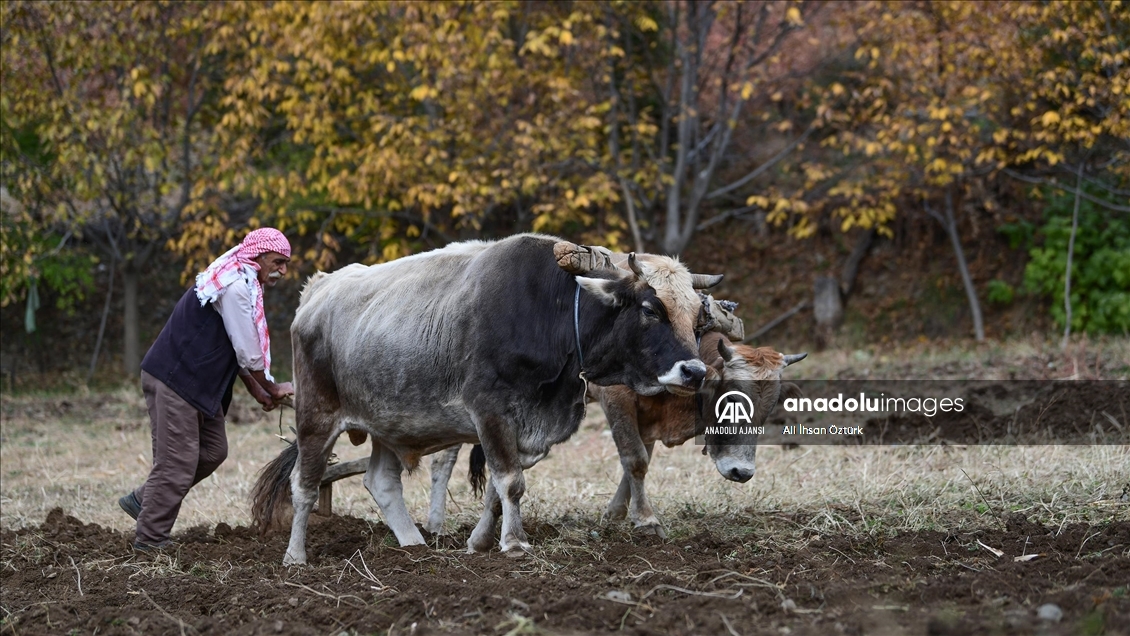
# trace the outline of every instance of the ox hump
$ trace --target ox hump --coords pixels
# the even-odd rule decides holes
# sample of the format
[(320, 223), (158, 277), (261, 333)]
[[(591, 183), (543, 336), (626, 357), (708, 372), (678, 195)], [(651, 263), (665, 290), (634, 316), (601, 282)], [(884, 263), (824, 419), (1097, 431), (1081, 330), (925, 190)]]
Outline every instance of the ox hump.
[(309, 277), (303, 287), (300, 293), (300, 301), (306, 297), (308, 293), (313, 291), (313, 290), (321, 281), (327, 277), (326, 272), (319, 271)]

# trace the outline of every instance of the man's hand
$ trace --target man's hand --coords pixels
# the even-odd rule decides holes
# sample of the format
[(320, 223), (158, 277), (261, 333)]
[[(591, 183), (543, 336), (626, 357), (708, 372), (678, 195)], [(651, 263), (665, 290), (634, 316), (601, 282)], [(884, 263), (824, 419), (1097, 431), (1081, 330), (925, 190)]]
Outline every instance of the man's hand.
[(277, 401), (294, 394), (293, 384), (290, 381), (278, 384), (273, 384), (271, 387), (271, 396)]
[(271, 397), (276, 405), (283, 398), (294, 393), (294, 389), (292, 383), (287, 382), (285, 383), (277, 384), (266, 379), (263, 369), (249, 372), (251, 376)]
[(272, 411), (277, 405), (272, 397), (264, 390), (256, 384), (256, 389), (251, 391), (252, 395), (262, 406), (263, 411), (268, 412)]
[(264, 411), (272, 411), (277, 405), (273, 397), (259, 383), (251, 374), (245, 374), (241, 370), (240, 377), (249, 392), (256, 401), (262, 405)]

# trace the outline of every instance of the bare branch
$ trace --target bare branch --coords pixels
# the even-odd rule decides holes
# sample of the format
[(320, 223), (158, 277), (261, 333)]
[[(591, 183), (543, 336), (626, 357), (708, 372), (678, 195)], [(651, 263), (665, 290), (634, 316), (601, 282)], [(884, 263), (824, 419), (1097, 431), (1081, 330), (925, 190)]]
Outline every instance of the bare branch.
[(54, 57), (46, 35), (46, 30), (39, 15), (37, 10), (33, 10), (34, 21), (40, 40), (40, 45), (43, 51), (56, 91), (61, 99), (64, 95), (65, 91), (56, 69), (54, 61)]
[(809, 306), (811, 302), (804, 300), (795, 305), (790, 309), (767, 323), (745, 338), (741, 341), (748, 344), (771, 330), (792, 316)]
[(947, 226), (945, 219), (937, 212), (933, 209), (928, 200), (923, 200), (923, 208), (926, 213), (938, 222), (944, 226)]
[(1051, 180), (1035, 177), (1028, 176), (1008, 168), (1006, 168), (1002, 171), (1007, 175), (1016, 179), (1030, 183), (1041, 185), (1046, 185), (1070, 194), (1074, 194), (1095, 204), (1114, 211), (1125, 212), (1130, 212), (1130, 206), (1119, 205), (1103, 200), (1077, 188), (1068, 187)]
[(815, 129), (815, 121), (799, 136), (778, 153), (746, 175), (726, 186), (714, 190), (706, 195), (707, 200), (721, 196), (741, 187), (767, 171), (782, 160), (809, 137)]
[(736, 9), (735, 24), (730, 43), (727, 53), (721, 76), (722, 89), (719, 101), (718, 115), (719, 119), (726, 110), (728, 98), (728, 92), (725, 88), (729, 82), (738, 51), (741, 46), (741, 37), (744, 30), (743, 21), (743, 12), (744, 4), (739, 3)]
[(699, 223), (696, 227), (696, 231), (701, 231), (714, 225), (722, 222), (731, 218), (735, 218), (752, 211), (761, 210), (761, 206), (746, 206), (731, 210), (725, 212), (714, 216)]
[(644, 245), (641, 236), (633, 196), (630, 187), (625, 178), (621, 177), (619, 179), (624, 196), (627, 208), (629, 225), (632, 233), (634, 246), (637, 252), (644, 252)]
[(434, 233), (448, 243), (456, 241), (437, 226), (421, 217), (406, 213), (384, 212), (355, 207), (326, 205), (323, 206), (312, 206), (308, 208), (312, 211), (331, 214), (344, 213), (352, 213), (370, 217), (394, 218), (409, 223), (422, 225), (429, 231)]
[[(1124, 190), (1113, 187), (1094, 177), (1084, 174), (1082, 178), (1083, 180), (1112, 194), (1118, 196), (1130, 197), (1130, 190)], [(1075, 170), (1065, 170), (1069, 167), (1065, 164), (1058, 164), (1063, 170), (1065, 173), (1075, 175)]]

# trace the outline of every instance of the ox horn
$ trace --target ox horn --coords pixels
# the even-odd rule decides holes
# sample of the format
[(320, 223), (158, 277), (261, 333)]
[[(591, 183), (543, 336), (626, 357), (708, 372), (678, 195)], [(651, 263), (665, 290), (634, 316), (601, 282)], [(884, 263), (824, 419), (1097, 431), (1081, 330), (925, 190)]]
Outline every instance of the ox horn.
[(786, 367), (792, 364), (800, 361), (806, 358), (808, 354), (807, 353), (793, 354), (788, 354), (784, 355), (784, 361)]
[(635, 252), (629, 253), (628, 261), (629, 267), (641, 280), (647, 280), (641, 267), (637, 261), (637, 258)]
[(724, 275), (720, 274), (716, 275), (702, 274), (695, 274), (691, 274), (692, 287), (697, 290), (702, 289), (708, 289), (717, 285), (723, 280)]
[(732, 360), (734, 351), (731, 347), (729, 347), (725, 338), (720, 338), (718, 344), (718, 353), (725, 362), (729, 362)]

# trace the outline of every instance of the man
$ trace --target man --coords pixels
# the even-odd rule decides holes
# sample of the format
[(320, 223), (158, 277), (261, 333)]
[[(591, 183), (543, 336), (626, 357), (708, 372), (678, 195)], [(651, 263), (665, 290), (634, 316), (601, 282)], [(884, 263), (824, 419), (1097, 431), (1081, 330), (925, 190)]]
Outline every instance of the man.
[(225, 418), (235, 378), (238, 374), (252, 396), (269, 412), (294, 391), (291, 383), (276, 383), (270, 373), (270, 344), (263, 304), (263, 288), (274, 286), (286, 273), (291, 251), (284, 234), (270, 227), (251, 231), (240, 244), (223, 254), (196, 277), (196, 284), (186, 292), (142, 362), (142, 386), (152, 427), (153, 466), (145, 484), (118, 500), (121, 508), (137, 521), (134, 549), (143, 550), (166, 548), (182, 502), (191, 487), (212, 473), (227, 457)]

